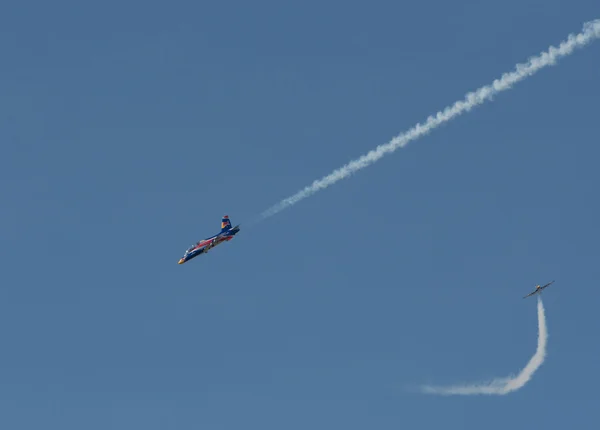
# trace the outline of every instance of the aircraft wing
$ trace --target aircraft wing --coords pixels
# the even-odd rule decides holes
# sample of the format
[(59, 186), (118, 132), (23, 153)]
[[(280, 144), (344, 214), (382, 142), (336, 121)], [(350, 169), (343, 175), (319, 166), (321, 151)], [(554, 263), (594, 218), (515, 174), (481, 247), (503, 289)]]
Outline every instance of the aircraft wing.
[(524, 298), (526, 298), (531, 296), (537, 293), (538, 292), (540, 291), (538, 290), (536, 290), (523, 297)]
[(530, 297), (531, 296), (537, 293), (539, 293), (544, 289), (553, 283), (554, 283), (554, 280), (550, 282), (539, 288), (535, 290), (529, 294), (523, 297), (524, 298)]

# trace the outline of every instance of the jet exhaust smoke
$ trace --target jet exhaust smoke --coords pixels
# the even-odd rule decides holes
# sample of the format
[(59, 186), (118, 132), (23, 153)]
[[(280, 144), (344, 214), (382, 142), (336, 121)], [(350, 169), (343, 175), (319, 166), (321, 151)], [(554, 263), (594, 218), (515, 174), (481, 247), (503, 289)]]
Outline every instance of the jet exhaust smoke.
[(545, 312), (541, 298), (538, 297), (537, 307), (538, 311), (538, 342), (536, 351), (528, 363), (518, 375), (506, 378), (498, 378), (486, 383), (482, 383), (451, 386), (446, 387), (440, 386), (422, 386), (420, 390), (424, 393), (443, 395), (478, 395), (482, 394), (493, 395), (504, 395), (522, 388), (531, 378), (544, 361), (546, 356), (547, 336), (548, 338), (545, 316)]
[(441, 125), (491, 99), (496, 95), (511, 88), (515, 84), (536, 73), (545, 67), (556, 64), (557, 60), (572, 54), (577, 48), (581, 48), (600, 37), (600, 20), (594, 20), (584, 24), (582, 33), (571, 35), (557, 47), (550, 46), (548, 50), (531, 58), (525, 63), (516, 65), (515, 71), (503, 74), (500, 79), (494, 80), (492, 84), (484, 86), (473, 92), (466, 94), (465, 98), (427, 118), (424, 123), (419, 123), (407, 131), (393, 138), (390, 142), (381, 145), (368, 153), (336, 170), (275, 205), (261, 214), (261, 219), (267, 218), (329, 186), (374, 163), (386, 155), (406, 146), (409, 142), (427, 134)]

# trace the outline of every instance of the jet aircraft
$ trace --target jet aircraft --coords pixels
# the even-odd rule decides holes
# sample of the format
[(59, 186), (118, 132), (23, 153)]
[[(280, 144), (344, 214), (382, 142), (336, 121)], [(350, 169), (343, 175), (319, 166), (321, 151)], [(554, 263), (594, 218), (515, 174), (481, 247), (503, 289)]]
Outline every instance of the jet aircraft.
[(523, 297), (524, 298), (530, 297), (531, 296), (535, 294), (541, 293), (541, 291), (553, 283), (554, 283), (554, 280), (543, 286), (537, 285), (534, 291)]
[(187, 250), (182, 258), (178, 262), (178, 264), (182, 264), (201, 254), (206, 254), (211, 249), (220, 244), (231, 240), (238, 233), (240, 229), (239, 225), (232, 228), (229, 218), (226, 214), (222, 219), (221, 226), (221, 232), (215, 235), (198, 242)]

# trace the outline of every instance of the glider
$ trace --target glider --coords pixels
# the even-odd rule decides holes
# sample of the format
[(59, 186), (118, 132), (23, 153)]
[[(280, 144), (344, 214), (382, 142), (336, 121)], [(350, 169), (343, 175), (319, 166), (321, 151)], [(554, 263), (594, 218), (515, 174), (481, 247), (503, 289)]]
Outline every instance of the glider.
[(543, 286), (537, 285), (534, 291), (523, 297), (524, 298), (526, 298), (538, 293), (541, 293), (541, 291), (553, 283), (554, 283), (554, 280)]
[(222, 219), (221, 226), (221, 232), (206, 239), (200, 241), (188, 249), (186, 251), (184, 255), (178, 262), (178, 264), (182, 264), (201, 254), (206, 254), (209, 250), (222, 243), (232, 240), (234, 236), (238, 233), (240, 229), (239, 225), (232, 228), (229, 218), (226, 214)]

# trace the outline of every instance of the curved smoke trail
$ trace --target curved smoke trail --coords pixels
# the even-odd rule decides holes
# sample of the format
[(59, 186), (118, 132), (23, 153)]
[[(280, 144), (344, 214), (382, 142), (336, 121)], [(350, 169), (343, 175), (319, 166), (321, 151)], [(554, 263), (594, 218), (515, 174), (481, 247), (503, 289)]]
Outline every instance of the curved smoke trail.
[(582, 32), (576, 35), (571, 35), (557, 47), (552, 46), (546, 51), (537, 56), (530, 58), (527, 63), (516, 65), (515, 71), (504, 74), (490, 85), (484, 86), (473, 92), (468, 93), (463, 100), (459, 101), (439, 112), (434, 116), (429, 116), (425, 122), (417, 124), (412, 128), (357, 159), (352, 161), (328, 175), (314, 182), (295, 194), (281, 201), (261, 214), (262, 219), (269, 217), (327, 187), (374, 163), (387, 154), (405, 146), (410, 142), (430, 132), (444, 123), (491, 99), (496, 95), (511, 88), (515, 84), (534, 74), (547, 66), (553, 65), (561, 58), (572, 54), (576, 48), (581, 48), (600, 37), (600, 20), (594, 20), (584, 24)]
[(491, 382), (466, 385), (461, 385), (445, 387), (435, 386), (422, 386), (422, 392), (431, 394), (448, 395), (475, 395), (479, 394), (498, 395), (504, 395), (522, 388), (531, 378), (535, 372), (544, 362), (546, 355), (547, 336), (548, 338), (545, 316), (545, 312), (541, 298), (538, 297), (537, 307), (538, 309), (538, 345), (535, 353), (527, 364), (519, 374), (513, 377), (493, 379)]

